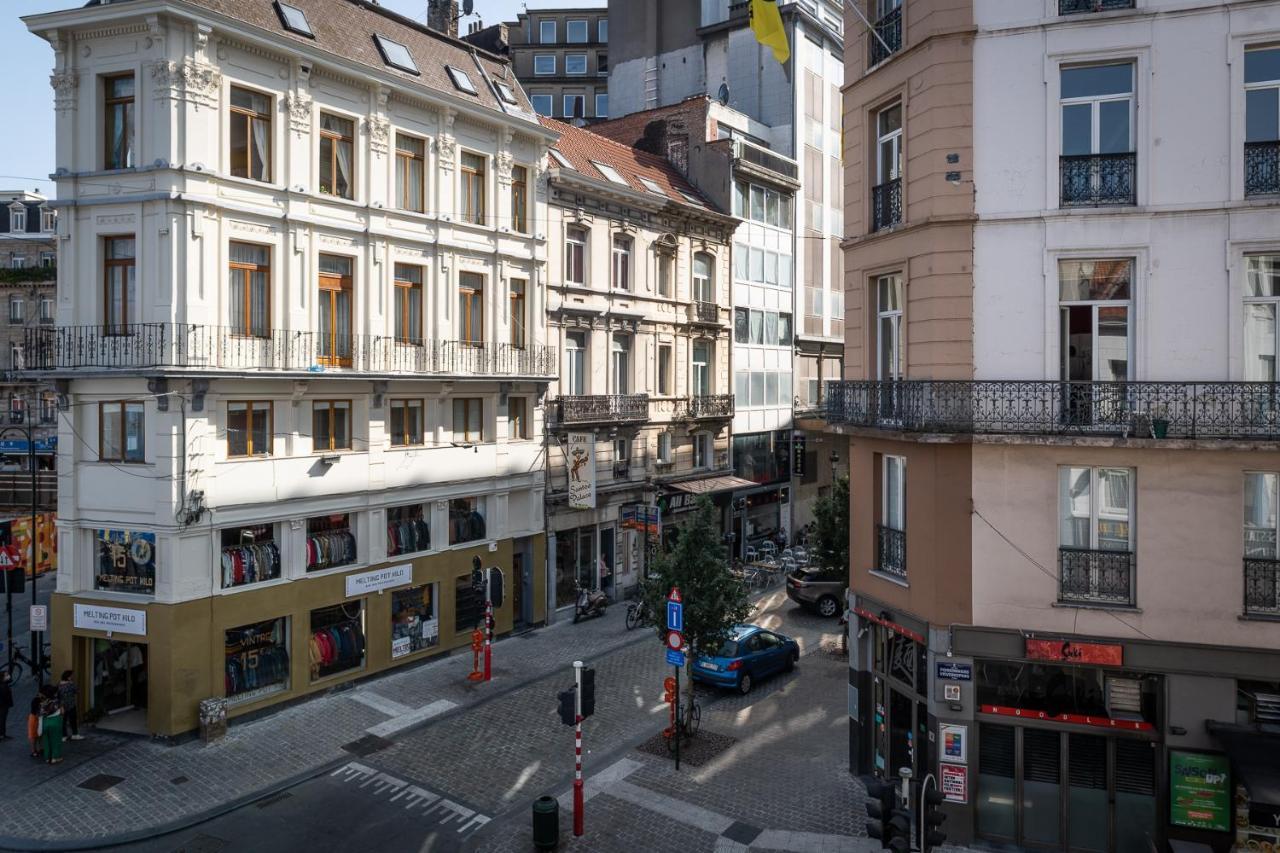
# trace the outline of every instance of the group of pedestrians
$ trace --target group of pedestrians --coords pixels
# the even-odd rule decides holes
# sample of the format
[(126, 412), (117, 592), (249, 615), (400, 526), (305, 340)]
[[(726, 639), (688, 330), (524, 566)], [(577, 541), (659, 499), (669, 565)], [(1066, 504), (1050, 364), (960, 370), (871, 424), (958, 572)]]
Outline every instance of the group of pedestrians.
[[(49, 764), (59, 764), (62, 760), (63, 743), (69, 740), (84, 740), (78, 728), (78, 689), (70, 669), (63, 672), (59, 684), (44, 684), (32, 699), (27, 722), (27, 735), (33, 759), (42, 759)], [(8, 714), (14, 703), (10, 673), (0, 670), (0, 741), (10, 740), (7, 730)]]

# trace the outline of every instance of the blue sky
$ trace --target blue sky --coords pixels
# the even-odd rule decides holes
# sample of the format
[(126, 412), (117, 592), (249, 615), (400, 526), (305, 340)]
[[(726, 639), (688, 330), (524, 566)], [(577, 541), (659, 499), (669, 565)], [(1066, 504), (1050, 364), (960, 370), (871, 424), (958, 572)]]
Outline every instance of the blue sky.
[[(21, 16), (59, 10), (83, 4), (83, 0), (3, 0), (0, 16), (0, 54), (12, 73), (5, 85), (4, 100), (6, 114), (22, 122), (23, 132), (0, 134), (0, 189), (37, 189), (51, 196), (54, 187), (46, 177), (53, 171), (54, 117), (48, 75), (52, 67), (52, 51), (44, 41), (30, 34), (20, 20)], [(514, 20), (518, 12), (528, 4), (536, 8), (606, 6), (605, 0), (539, 0), (527, 4), (521, 0), (475, 0), (475, 9), (485, 24)], [(383, 5), (402, 14), (425, 21), (426, 0), (381, 0)]]

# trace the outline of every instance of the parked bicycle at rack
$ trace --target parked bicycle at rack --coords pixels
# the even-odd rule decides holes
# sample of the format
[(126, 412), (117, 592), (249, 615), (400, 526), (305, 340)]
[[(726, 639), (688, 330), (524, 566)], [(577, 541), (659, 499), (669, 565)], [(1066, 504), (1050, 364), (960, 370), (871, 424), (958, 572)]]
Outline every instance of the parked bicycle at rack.
[(626, 614), (626, 629), (631, 630), (637, 627), (652, 625), (654, 621), (650, 607), (647, 601), (642, 598), (629, 604)]
[(44, 682), (48, 682), (51, 662), (50, 647), (46, 643), (42, 650), (42, 662), (39, 668), (21, 648), (14, 648), (13, 660), (9, 667), (11, 683), (15, 684), (19, 682), (24, 675), (34, 676), (38, 669)]
[[(701, 714), (701, 708), (699, 703), (695, 701), (687, 713), (682, 704), (678, 710), (679, 718), (675, 728), (679, 731), (681, 746), (688, 747), (700, 728)], [(677, 741), (676, 732), (669, 729), (666, 732), (668, 750), (674, 753)]]

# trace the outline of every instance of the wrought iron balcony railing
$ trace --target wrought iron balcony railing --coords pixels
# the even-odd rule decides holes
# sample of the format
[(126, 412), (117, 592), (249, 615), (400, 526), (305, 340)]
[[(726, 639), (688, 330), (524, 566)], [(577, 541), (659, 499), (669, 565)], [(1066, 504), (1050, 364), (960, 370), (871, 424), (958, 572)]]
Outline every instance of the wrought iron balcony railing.
[(907, 432), (977, 434), (1093, 435), (1147, 438), (1280, 440), (1280, 384), (1264, 382), (1099, 382), (963, 380), (902, 380), (894, 381), (836, 381), (827, 384), (827, 420), (832, 424)]
[(735, 413), (734, 395), (723, 394), (721, 395), (698, 395), (687, 398), (684, 402), (682, 414), (689, 419), (705, 419), (732, 418)]
[(628, 479), (630, 471), (630, 463), (625, 461), (613, 463), (613, 479)]
[(893, 179), (872, 188), (872, 231), (879, 231), (900, 224), (902, 219), (901, 179)]
[(1060, 15), (1080, 14), (1134, 8), (1134, 0), (1058, 0), (1058, 11)]
[(552, 420), (562, 426), (583, 425), (605, 423), (643, 423), (649, 419), (649, 399), (647, 394), (629, 394), (625, 395), (584, 395), (562, 396), (552, 401)]
[(722, 322), (719, 307), (715, 302), (694, 301), (689, 307), (689, 317), (691, 322), (702, 324), (718, 325)]
[(1246, 142), (1244, 148), (1245, 169), (1244, 188), (1245, 196), (1280, 193), (1280, 141), (1266, 141), (1262, 142)]
[(1249, 615), (1257, 615), (1280, 616), (1280, 560), (1244, 558), (1245, 589), (1244, 612)]
[(555, 350), (545, 345), (520, 347), (504, 344), (441, 340), (413, 340), (371, 335), (335, 335), (289, 330), (264, 330), (251, 336), (233, 327), (175, 323), (146, 323), (120, 327), (86, 326), (25, 329), (25, 371), (112, 370), (151, 370), (282, 372), (335, 372), (501, 376), (554, 376)]
[(869, 36), (869, 57), (868, 66), (872, 67), (882, 62), (900, 50), (902, 35), (902, 17), (901, 6), (887, 13), (874, 24), (874, 35)]
[(902, 578), (907, 578), (906, 557), (906, 535), (904, 531), (881, 525), (876, 525), (876, 570)]
[(1062, 206), (1091, 206), (1136, 205), (1136, 153), (1113, 154), (1065, 155), (1060, 157), (1061, 181), (1061, 193), (1060, 202)]
[(1135, 555), (1131, 552), (1069, 548), (1061, 547), (1059, 551), (1060, 583), (1059, 600), (1063, 602), (1119, 605), (1132, 606), (1134, 602), (1134, 589), (1133, 578), (1136, 566)]

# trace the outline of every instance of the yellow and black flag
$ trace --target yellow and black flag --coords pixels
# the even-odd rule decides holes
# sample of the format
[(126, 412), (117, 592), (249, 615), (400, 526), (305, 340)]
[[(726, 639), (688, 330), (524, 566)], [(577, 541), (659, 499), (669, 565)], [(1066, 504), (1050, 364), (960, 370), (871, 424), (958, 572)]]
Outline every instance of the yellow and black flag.
[(750, 0), (750, 15), (751, 27), (759, 43), (770, 48), (776, 60), (781, 64), (785, 65), (791, 55), (786, 33), (776, 0)]

